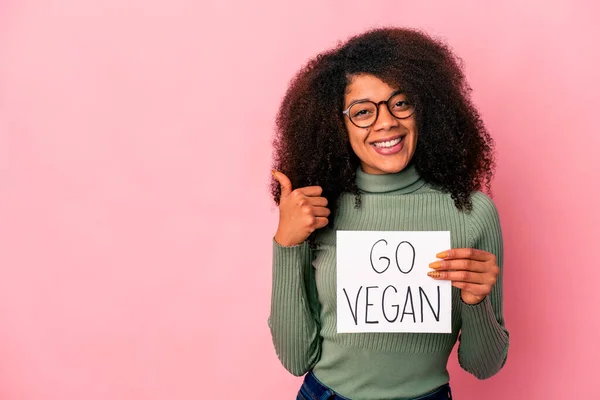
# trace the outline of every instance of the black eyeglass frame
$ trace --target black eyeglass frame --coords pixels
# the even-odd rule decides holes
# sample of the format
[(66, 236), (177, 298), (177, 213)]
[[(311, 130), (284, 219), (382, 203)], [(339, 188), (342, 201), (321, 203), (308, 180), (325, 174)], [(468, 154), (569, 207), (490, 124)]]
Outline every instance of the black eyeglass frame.
[[(411, 103), (412, 110), (408, 116), (404, 117), (398, 117), (391, 111), (389, 101), (395, 96), (402, 93), (401, 91), (395, 91), (387, 100), (383, 100), (377, 103), (369, 100), (360, 100), (353, 102), (348, 106), (346, 110), (342, 111), (342, 114), (347, 116), (351, 123), (357, 127), (362, 128), (366, 128), (370, 127), (376, 123), (379, 115), (379, 110), (381, 104), (385, 103), (389, 113), (395, 118), (401, 120), (409, 118), (415, 113), (416, 109), (415, 105)], [(359, 125), (353, 121), (351, 117), (349, 112), (352, 107), (357, 104), (361, 104), (363, 103), (370, 103), (375, 105), (376, 113), (373, 122), (368, 125), (364, 126)]]

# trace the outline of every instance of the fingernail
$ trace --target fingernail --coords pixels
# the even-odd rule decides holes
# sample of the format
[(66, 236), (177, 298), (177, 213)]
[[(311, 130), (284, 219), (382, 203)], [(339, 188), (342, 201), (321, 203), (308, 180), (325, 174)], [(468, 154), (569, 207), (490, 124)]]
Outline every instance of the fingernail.
[(432, 263), (431, 264), (430, 262), (429, 267), (433, 269), (437, 269), (441, 267), (442, 263), (441, 261), (437, 261)]
[(276, 177), (276, 172), (277, 171), (273, 170), (271, 171), (273, 176)]
[(427, 273), (427, 275), (433, 278), (439, 278), (440, 276), (440, 272), (438, 271), (431, 271)]
[(435, 255), (437, 256), (435, 257), (440, 258), (444, 258), (448, 257), (448, 252), (442, 252)]

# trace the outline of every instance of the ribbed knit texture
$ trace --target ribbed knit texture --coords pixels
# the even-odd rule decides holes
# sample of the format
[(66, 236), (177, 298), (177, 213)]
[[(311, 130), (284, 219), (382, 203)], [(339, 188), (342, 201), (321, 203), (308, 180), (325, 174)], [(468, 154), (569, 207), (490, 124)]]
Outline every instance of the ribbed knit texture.
[[(384, 333), (353, 333), (337, 334), (336, 329), (336, 263), (335, 230), (326, 227), (318, 233), (319, 248), (311, 250), (307, 243), (291, 247), (282, 247), (273, 240), (273, 290), (269, 324), (277, 354), (285, 368), (298, 377), (312, 369), (319, 380), (345, 396), (354, 399), (407, 399), (428, 393), (449, 380), (446, 363), (460, 332), (459, 363), (464, 369), (480, 379), (490, 377), (501, 369), (506, 360), (509, 340), (502, 313), (502, 273), (488, 298), (476, 305), (468, 305), (462, 302), (458, 288), (452, 291), (452, 334)], [(385, 175), (369, 175), (357, 170), (357, 184), (362, 193), (360, 208), (355, 209), (354, 196), (347, 194), (341, 196), (335, 223), (336, 230), (421, 231), (450, 230), (452, 248), (470, 247), (488, 251), (495, 255), (502, 272), (503, 254), (501, 229), (495, 205), (487, 196), (479, 192), (472, 194), (473, 208), (471, 213), (458, 212), (450, 196), (433, 189), (420, 179), (413, 166), (397, 174)]]

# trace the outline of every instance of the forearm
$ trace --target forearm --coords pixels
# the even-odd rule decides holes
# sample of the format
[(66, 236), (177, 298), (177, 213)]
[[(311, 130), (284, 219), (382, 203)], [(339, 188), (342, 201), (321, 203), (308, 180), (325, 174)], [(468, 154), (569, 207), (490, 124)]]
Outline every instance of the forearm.
[(504, 256), (502, 235), (499, 217), (496, 207), (490, 199), (480, 193), (473, 196), (473, 207), (469, 227), (469, 232), (472, 240), (471, 247), (487, 251), (495, 256), (500, 272), (490, 293), (480, 303), (475, 305), (461, 304), (461, 313), (462, 321), (460, 343), (458, 353), (460, 366), (480, 379), (486, 379), (497, 373), (505, 364), (507, 357), (509, 345), (509, 334), (505, 326), (503, 310), (503, 281), (504, 269), (503, 260)]
[(297, 376), (302, 375), (312, 368), (320, 354), (319, 325), (315, 315), (316, 311), (314, 304), (316, 294), (313, 287), (307, 287), (311, 283), (312, 266), (310, 262), (310, 251), (306, 243), (301, 245), (290, 247), (284, 247), (273, 242), (273, 283), (269, 324), (273, 341), (278, 357), (286, 369), (291, 373)]
[(486, 379), (497, 373), (504, 365), (507, 358), (509, 343), (509, 334), (503, 324), (498, 321), (495, 315), (490, 297), (489, 295), (481, 303), (474, 305), (462, 304), (462, 324), (458, 356), (461, 367), (480, 379)]

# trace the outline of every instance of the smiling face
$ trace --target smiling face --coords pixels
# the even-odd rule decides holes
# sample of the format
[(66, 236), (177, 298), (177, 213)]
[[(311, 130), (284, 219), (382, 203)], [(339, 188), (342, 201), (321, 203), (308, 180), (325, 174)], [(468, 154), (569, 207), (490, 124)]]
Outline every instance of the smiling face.
[[(404, 169), (409, 163), (416, 149), (417, 137), (416, 119), (414, 112), (410, 117), (403, 119), (398, 119), (391, 114), (385, 104), (380, 104), (378, 117), (374, 124), (366, 128), (357, 127), (351, 122), (348, 116), (344, 117), (346, 127), (352, 149), (361, 161), (362, 170), (369, 174), (383, 174), (396, 173)], [(375, 103), (388, 100), (393, 94), (398, 92), (398, 88), (393, 88), (375, 76), (366, 74), (353, 76), (347, 88), (344, 100), (344, 109), (348, 108), (352, 103), (362, 100), (369, 100)]]

